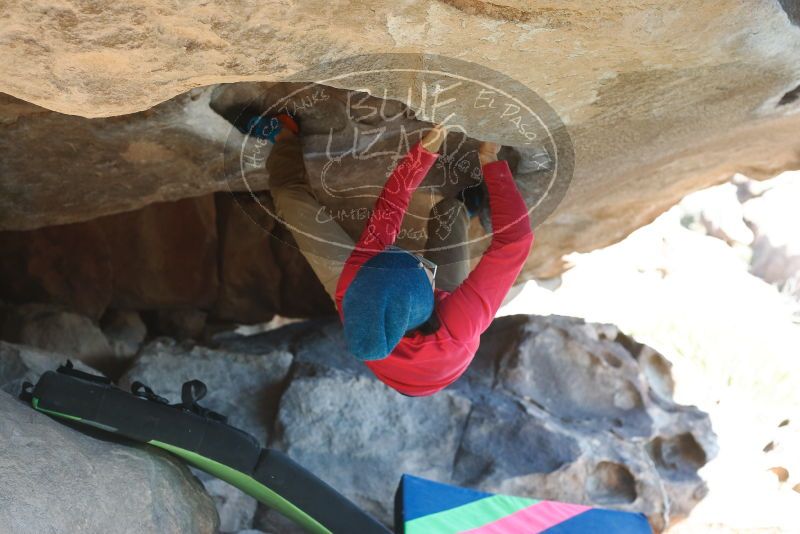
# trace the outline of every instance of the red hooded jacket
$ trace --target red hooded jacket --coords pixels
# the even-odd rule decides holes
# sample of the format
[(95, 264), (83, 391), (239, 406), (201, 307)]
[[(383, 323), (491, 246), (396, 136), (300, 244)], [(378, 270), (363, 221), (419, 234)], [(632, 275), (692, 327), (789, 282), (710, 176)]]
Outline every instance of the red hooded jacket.
[[(519, 274), (531, 249), (533, 237), (526, 205), (515, 184), (507, 162), (500, 160), (484, 165), (482, 170), (489, 195), (493, 233), (491, 243), (476, 266), (462, 284), (451, 293), (435, 289), (435, 309), (441, 326), (434, 334), (424, 335), (419, 333), (403, 338), (386, 358), (364, 362), (381, 381), (400, 392), (412, 396), (430, 395), (446, 387), (460, 377), (470, 364), (478, 348), (480, 335), (488, 328), (503, 300)], [(343, 320), (342, 302), (346, 291), (361, 265), (395, 241), (412, 195), (440, 154), (430, 152), (417, 142), (393, 171), (376, 202), (375, 207), (353, 251), (344, 265), (336, 290), (336, 306)]]

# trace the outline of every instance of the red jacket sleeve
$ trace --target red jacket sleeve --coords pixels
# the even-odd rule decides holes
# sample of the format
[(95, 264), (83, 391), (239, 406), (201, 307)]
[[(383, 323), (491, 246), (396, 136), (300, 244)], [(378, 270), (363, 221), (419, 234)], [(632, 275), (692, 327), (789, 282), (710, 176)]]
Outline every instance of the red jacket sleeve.
[(441, 322), (455, 339), (466, 342), (479, 336), (489, 326), (506, 295), (516, 280), (529, 254), (534, 239), (525, 203), (514, 182), (508, 163), (504, 159), (486, 164), (483, 168), (484, 178), (489, 194), (492, 226), (494, 231), (491, 243), (478, 264), (460, 286), (441, 302), (438, 309)]
[(336, 297), (337, 308), (341, 311), (341, 304), (346, 290), (361, 265), (374, 255), (384, 250), (386, 246), (393, 244), (399, 232), (412, 195), (437, 159), (440, 154), (427, 151), (418, 140), (395, 168), (385, 184), (361, 235), (344, 266), (337, 286)]
[(438, 157), (438, 153), (429, 152), (418, 141), (409, 151), (403, 159), (392, 172), (375, 204), (374, 209), (356, 245), (356, 250), (373, 251), (381, 251), (387, 246), (393, 244), (398, 234), (412, 195), (419, 185), (423, 181), (429, 170)]

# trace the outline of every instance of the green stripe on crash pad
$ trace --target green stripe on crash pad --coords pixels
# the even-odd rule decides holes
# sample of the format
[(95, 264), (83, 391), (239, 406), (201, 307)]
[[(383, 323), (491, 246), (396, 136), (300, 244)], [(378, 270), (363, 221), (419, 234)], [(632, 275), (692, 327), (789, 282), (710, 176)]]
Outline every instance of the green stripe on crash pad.
[[(332, 532), (302, 510), (298, 508), (278, 494), (249, 476), (236, 470), (190, 451), (155, 440), (150, 440), (149, 444), (166, 450), (182, 458), (203, 470), (237, 487), (248, 494), (291, 519), (312, 534), (332, 534)], [(40, 400), (34, 396), (31, 403), (34, 409), (47, 414), (77, 422), (112, 432), (117, 431), (112, 427), (75, 416), (43, 408), (39, 405)]]
[(52, 410), (46, 409), (39, 406), (39, 399), (35, 397), (32, 400), (32, 405), (35, 410), (48, 414), (74, 421), (106, 431), (116, 433), (117, 429), (113, 427), (75, 416), (66, 414)]
[(412, 520), (405, 524), (405, 534), (451, 534), (480, 527), (509, 515), (539, 502), (539, 500), (510, 496), (494, 495), (454, 508)]
[(269, 488), (248, 475), (220, 463), (187, 450), (151, 439), (148, 443), (168, 451), (184, 459), (188, 462), (220, 479), (229, 483), (292, 520), (309, 532), (315, 534), (333, 534), (332, 532), (302, 510)]
[(39, 407), (39, 399), (35, 397), (32, 400), (32, 407), (38, 411), (53, 415), (75, 421), (79, 421), (83, 422), (83, 420), (79, 417), (74, 416), (43, 408)]

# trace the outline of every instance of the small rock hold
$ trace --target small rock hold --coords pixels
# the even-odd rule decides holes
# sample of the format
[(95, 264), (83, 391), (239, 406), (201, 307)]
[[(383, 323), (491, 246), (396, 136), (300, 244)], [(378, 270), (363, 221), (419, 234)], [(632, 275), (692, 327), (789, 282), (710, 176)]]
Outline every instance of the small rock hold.
[(605, 461), (599, 463), (587, 480), (586, 487), (587, 492), (594, 502), (601, 505), (625, 504), (634, 502), (637, 497), (636, 482), (630, 471), (623, 465), (612, 462)]

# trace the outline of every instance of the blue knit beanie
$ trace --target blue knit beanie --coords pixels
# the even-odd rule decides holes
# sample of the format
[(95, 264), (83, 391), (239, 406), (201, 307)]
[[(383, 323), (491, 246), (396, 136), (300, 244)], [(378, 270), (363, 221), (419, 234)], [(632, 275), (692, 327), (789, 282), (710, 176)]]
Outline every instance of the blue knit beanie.
[(363, 264), (346, 290), (343, 302), (344, 333), (350, 352), (361, 360), (373, 360), (385, 358), (399, 342), (407, 330), (417, 327), (429, 318), (434, 309), (434, 299), (432, 286), (418, 259), (408, 252), (395, 248), (386, 250), (374, 256)]

